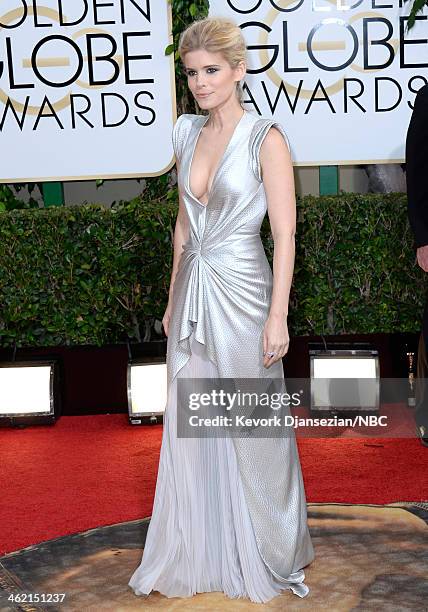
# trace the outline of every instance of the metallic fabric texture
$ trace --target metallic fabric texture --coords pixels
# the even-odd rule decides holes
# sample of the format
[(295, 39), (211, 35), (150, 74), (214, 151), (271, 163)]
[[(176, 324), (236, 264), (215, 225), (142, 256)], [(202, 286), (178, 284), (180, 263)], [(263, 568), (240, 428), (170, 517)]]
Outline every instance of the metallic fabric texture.
[[(190, 231), (180, 261), (173, 292), (173, 303), (167, 346), (167, 381), (168, 387), (191, 355), (190, 337), (194, 329), (196, 340), (205, 345), (208, 357), (216, 365), (219, 378), (252, 378), (261, 379), (284, 378), (282, 362), (278, 361), (269, 368), (263, 366), (263, 328), (268, 316), (272, 291), (273, 275), (260, 238), (260, 227), (267, 211), (266, 195), (260, 173), (260, 147), (270, 127), (278, 129), (290, 149), (287, 136), (281, 124), (274, 120), (259, 117), (245, 110), (234, 131), (215, 174), (208, 202), (205, 206), (191, 192), (189, 181), (190, 169), (198, 137), (209, 116), (183, 114), (178, 118), (173, 131), (173, 148), (179, 164), (178, 184), (188, 216)], [(309, 590), (303, 583), (304, 573), (302, 569), (314, 559), (314, 551), (307, 525), (306, 499), (294, 431), (290, 431), (287, 436), (268, 438), (237, 437), (233, 439), (247, 502), (261, 557), (274, 576), (286, 585), (293, 585), (293, 591), (303, 598)]]

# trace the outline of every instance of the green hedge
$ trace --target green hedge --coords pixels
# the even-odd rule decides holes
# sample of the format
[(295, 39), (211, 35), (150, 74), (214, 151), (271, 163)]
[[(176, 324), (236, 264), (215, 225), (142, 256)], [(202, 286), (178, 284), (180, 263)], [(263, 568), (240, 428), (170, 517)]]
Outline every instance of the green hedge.
[[(173, 190), (171, 200), (143, 202), (138, 198), (129, 202), (120, 202), (111, 209), (95, 204), (81, 206), (28, 210), (16, 210), (0, 214), (0, 345), (5, 346), (47, 346), (77, 344), (102, 344), (155, 338), (166, 304), (172, 260), (172, 233), (177, 212), (177, 202)], [(405, 194), (342, 194), (338, 196), (319, 197), (307, 196), (298, 200), (297, 256), (290, 311), (290, 331), (295, 335), (330, 333), (356, 333), (414, 331), (419, 330), (425, 296), (425, 274), (416, 266), (412, 237), (408, 226)], [(271, 266), (273, 245), (267, 215), (262, 226), (262, 236)]]
[(297, 251), (290, 320), (291, 328), (296, 335), (392, 332), (413, 332), (420, 329), (427, 288), (426, 282), (427, 276), (417, 265), (413, 237), (407, 220), (407, 200), (405, 194), (361, 194), (343, 193), (337, 196), (305, 197), (299, 202), (298, 211)]

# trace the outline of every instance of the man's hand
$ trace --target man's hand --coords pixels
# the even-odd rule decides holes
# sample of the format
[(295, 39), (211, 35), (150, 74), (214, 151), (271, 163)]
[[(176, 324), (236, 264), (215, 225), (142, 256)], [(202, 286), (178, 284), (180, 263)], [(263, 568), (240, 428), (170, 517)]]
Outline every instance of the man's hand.
[(426, 246), (419, 247), (417, 250), (417, 257), (418, 265), (426, 272), (428, 272), (428, 245), (424, 245)]

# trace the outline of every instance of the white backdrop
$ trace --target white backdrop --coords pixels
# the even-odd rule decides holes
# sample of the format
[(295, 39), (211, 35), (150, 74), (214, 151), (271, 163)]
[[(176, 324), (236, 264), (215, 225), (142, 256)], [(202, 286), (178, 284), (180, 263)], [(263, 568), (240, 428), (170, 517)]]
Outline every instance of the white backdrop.
[(247, 75), (245, 82), (247, 109), (266, 117), (274, 117), (281, 122), (289, 135), (295, 165), (314, 165), (403, 162), (405, 154), (405, 139), (416, 91), (428, 81), (428, 29), (427, 12), (423, 13), (410, 33), (405, 32), (410, 2), (380, 0), (222, 0), (210, 0), (210, 16), (230, 16), (242, 29), (248, 45), (249, 69), (257, 73)]
[(171, 8), (166, 0), (113, 0), (98, 2), (83, 0), (36, 0), (33, 11), (33, 0), (1, 0), (0, 13), (0, 182), (14, 182), (136, 177), (162, 174), (174, 164), (171, 134), (176, 115), (173, 55), (165, 56), (165, 49), (171, 42)]

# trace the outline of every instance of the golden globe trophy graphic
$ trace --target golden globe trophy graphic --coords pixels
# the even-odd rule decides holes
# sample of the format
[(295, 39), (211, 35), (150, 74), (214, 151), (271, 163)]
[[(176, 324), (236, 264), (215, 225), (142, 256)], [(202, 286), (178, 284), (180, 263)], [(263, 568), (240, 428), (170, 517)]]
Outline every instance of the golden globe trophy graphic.
[[(0, 131), (4, 146), (11, 154), (2, 165), (0, 182), (22, 182), (156, 176), (163, 174), (173, 166), (174, 160), (170, 136), (176, 117), (174, 57), (165, 54), (165, 50), (172, 41), (171, 4), (166, 0), (154, 4), (147, 0), (124, 0), (100, 4), (79, 0), (8, 0), (0, 19)], [(153, 143), (150, 148), (143, 145), (147, 142)], [(20, 164), (13, 163), (19, 156)]]
[[(428, 65), (421, 53), (421, 44), (426, 38), (425, 23), (419, 20), (409, 34), (406, 29), (411, 3), (395, 3), (329, 0), (210, 0), (210, 14), (232, 18), (241, 28), (247, 41), (249, 64), (244, 86), (246, 102), (256, 113), (266, 117), (273, 116), (283, 124), (291, 140), (294, 166), (356, 165), (363, 164), (395, 164), (404, 162), (405, 133), (416, 92), (428, 81)], [(373, 133), (381, 134), (381, 138), (370, 138)]]

